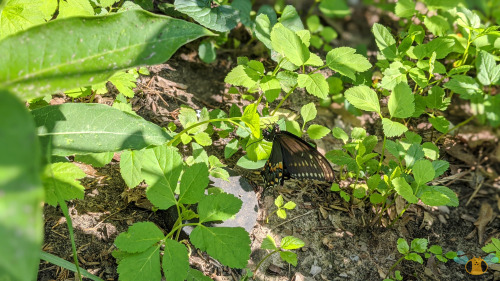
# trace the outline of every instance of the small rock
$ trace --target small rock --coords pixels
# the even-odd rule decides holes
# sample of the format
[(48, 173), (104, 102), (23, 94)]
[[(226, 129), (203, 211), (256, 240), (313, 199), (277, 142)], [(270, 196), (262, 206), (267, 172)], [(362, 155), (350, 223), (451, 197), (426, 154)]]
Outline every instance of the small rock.
[(347, 278), (348, 277), (347, 273), (340, 273), (339, 276), (342, 277)]
[(446, 218), (441, 214), (439, 214), (438, 217), (439, 221), (443, 224), (446, 224), (447, 222)]
[(302, 273), (296, 272), (294, 276), (292, 277), (292, 281), (305, 281), (305, 279), (304, 275), (300, 274)]
[(321, 272), (322, 268), (316, 265), (312, 265), (311, 267), (310, 274), (314, 276)]
[(350, 258), (351, 260), (355, 262), (359, 261), (359, 256), (355, 255), (351, 255)]
[(445, 214), (449, 214), (450, 213), (450, 209), (446, 206), (438, 206), (438, 210), (443, 213)]

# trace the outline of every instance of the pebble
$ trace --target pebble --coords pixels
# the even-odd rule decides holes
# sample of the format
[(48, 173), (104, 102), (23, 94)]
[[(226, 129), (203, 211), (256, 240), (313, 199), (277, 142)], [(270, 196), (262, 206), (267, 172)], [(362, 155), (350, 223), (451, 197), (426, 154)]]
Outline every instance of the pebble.
[(355, 262), (359, 261), (359, 256), (355, 255), (351, 255), (350, 258), (351, 260)]
[(314, 276), (321, 272), (322, 268), (318, 266), (314, 265), (311, 266), (310, 274)]
[(339, 276), (342, 277), (347, 278), (348, 277), (347, 273), (340, 273)]

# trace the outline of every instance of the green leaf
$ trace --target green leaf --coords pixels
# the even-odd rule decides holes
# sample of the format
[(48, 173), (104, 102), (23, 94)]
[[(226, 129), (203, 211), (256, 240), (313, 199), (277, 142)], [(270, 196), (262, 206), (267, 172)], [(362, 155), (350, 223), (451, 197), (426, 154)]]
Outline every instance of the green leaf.
[(411, 117), (415, 110), (414, 96), (408, 84), (404, 83), (400, 83), (395, 86), (393, 91), (389, 98), (388, 105), (389, 110), (391, 117), (396, 118), (406, 118)]
[(163, 233), (154, 223), (150, 222), (138, 222), (129, 227), (129, 229), (125, 232), (120, 233), (115, 239), (114, 244), (121, 250), (130, 253), (135, 253), (142, 252), (146, 250), (158, 242), (166, 236)]
[(259, 81), (261, 76), (259, 73), (251, 68), (244, 65), (239, 65), (232, 69), (227, 75), (224, 82), (237, 86), (241, 86), (245, 87), (249, 89), (253, 88)]
[(393, 121), (387, 118), (383, 118), (382, 121), (383, 128), (384, 134), (388, 137), (393, 137), (400, 136), (409, 129), (405, 126), (405, 125), (398, 122)]
[(448, 22), (445, 17), (439, 15), (435, 15), (433, 16), (424, 18), (424, 24), (429, 31), (433, 34), (437, 36), (443, 36), (447, 34), (447, 32), (450, 28), (450, 26)]
[(442, 133), (446, 133), (448, 131), (450, 123), (444, 116), (436, 116), (438, 117), (433, 117), (429, 118), (429, 122), (432, 124), (435, 129)]
[(0, 252), (0, 266), (1, 278), (7, 280), (36, 280), (38, 267), (40, 262), (39, 252), (42, 247), (44, 225), (43, 220), (43, 210), (44, 190), (42, 186), (40, 175), (42, 161), (33, 118), (27, 109), (25, 103), (16, 98), (13, 94), (5, 90), (0, 90), (0, 135), (0, 239), (1, 243)]
[(279, 196), (274, 200), (275, 207), (276, 206), (279, 208), (283, 206), (284, 204), (284, 200), (282, 196), (281, 195), (277, 195)]
[[(323, 38), (326, 43), (330, 43), (330, 42), (338, 37), (338, 33), (332, 28), (333, 27), (327, 26), (320, 32), (321, 37)], [(324, 49), (326, 50), (324, 51), (330, 51), (328, 50)], [(328, 44), (325, 46), (329, 46)]]
[(252, 4), (250, 0), (234, 0), (231, 4), (234, 10), (238, 12), (239, 16), (239, 18), (242, 24), (248, 27), (252, 27), (251, 13), (252, 9)]
[(441, 246), (437, 245), (431, 245), (433, 246), (429, 247), (429, 252), (430, 252), (436, 255), (440, 255), (442, 254), (442, 250)]
[[(500, 251), (500, 240), (496, 238), (492, 237), (491, 239), (491, 243), (486, 244), (485, 246), (481, 248), (484, 252), (488, 253), (495, 252), (499, 253)], [(498, 254), (497, 255), (498, 257)]]
[(319, 73), (315, 73), (311, 74), (298, 74), (298, 87), (305, 87), (308, 93), (309, 93), (320, 98), (324, 98), (328, 97), (328, 84), (325, 77)]
[(272, 76), (268, 75), (265, 75), (260, 82), (260, 87), (264, 93), (268, 102), (272, 102), (277, 99), (281, 91), (281, 86), (280, 81), (276, 78)]
[(277, 216), (282, 219), (286, 219), (287, 215), (285, 210), (283, 209), (278, 209), (276, 212)]
[[(17, 56), (0, 56), (0, 87), (11, 88), (21, 99), (28, 99), (74, 88), (104, 82), (116, 71), (146, 64), (151, 65), (165, 62), (181, 46), (202, 36), (213, 34), (195, 24), (163, 16), (155, 15), (145, 11), (135, 10), (126, 12), (113, 14), (101, 17), (80, 18), (74, 17), (48, 22), (15, 34), (0, 42), (0, 50), (15, 50)], [(126, 29), (127, 38), (122, 37)], [(67, 32), (70, 28), (74, 32), (70, 34)], [(95, 42), (106, 42), (100, 45)], [(62, 46), (60, 42), (68, 42)]]
[(283, 208), (290, 210), (294, 209), (296, 207), (296, 203), (292, 201), (290, 201), (286, 203), (283, 206)]
[(424, 88), (428, 85), (428, 81), (424, 71), (418, 68), (412, 68), (408, 73), (410, 77), (419, 87)]
[(316, 106), (315, 104), (311, 102), (311, 103), (304, 105), (301, 109), (301, 115), (304, 121), (304, 124), (316, 118), (317, 113)]
[(53, 206), (57, 206), (59, 196), (62, 200), (69, 200), (77, 198), (82, 200), (84, 196), (84, 187), (76, 180), (86, 176), (84, 172), (73, 163), (52, 163), (54, 164), (47, 165), (42, 176), (42, 181), (45, 192), (45, 199), (47, 203)]
[(161, 280), (160, 254), (159, 251), (161, 246), (157, 245), (153, 246), (142, 252), (130, 254), (126, 254), (119, 262), (118, 266), (117, 271), (121, 280), (136, 280), (140, 281), (155, 280)]
[(405, 18), (409, 18), (413, 16), (416, 11), (415, 8), (415, 3), (411, 0), (401, 0), (396, 3), (395, 9), (395, 13), (398, 17)]
[(260, 138), (261, 131), (260, 130), (260, 117), (257, 112), (257, 105), (255, 104), (249, 104), (249, 105), (245, 107), (244, 112), (241, 119), (250, 128), (252, 132), (252, 135), (256, 138)]
[(298, 265), (297, 264), (297, 256), (295, 253), (288, 251), (280, 251), (280, 256), (282, 260), (294, 266)]
[(482, 92), (479, 85), (473, 77), (462, 75), (454, 75), (449, 81), (444, 84), (444, 87), (451, 90), (456, 93), (460, 94), (462, 99), (469, 99), (473, 96)]
[(69, 0), (65, 1), (62, 1), (59, 5), (59, 12), (58, 19), (62, 18), (82, 16), (92, 16), (94, 15), (94, 11), (89, 1), (81, 0)]
[(151, 203), (160, 209), (167, 209), (176, 204), (175, 193), (180, 174), (181, 174), (183, 162), (181, 157), (176, 148), (171, 146), (163, 145), (157, 147), (146, 149), (144, 152), (144, 158), (142, 168), (142, 173), (148, 186), (146, 194)]
[(325, 157), (329, 160), (335, 164), (340, 165), (347, 165), (348, 170), (354, 172), (358, 172), (358, 167), (356, 161), (345, 152), (341, 150), (333, 150), (326, 153)]
[(414, 195), (413, 190), (403, 177), (397, 177), (391, 181), (394, 186), (397, 193), (407, 201), (410, 203), (415, 204), (418, 202), (418, 198)]
[(340, 74), (348, 77), (354, 81), (356, 80), (355, 73), (358, 72), (363, 72), (373, 67), (364, 55), (357, 54), (355, 49), (348, 47), (340, 47), (332, 50), (328, 52), (326, 59), (326, 63), (328, 67), (335, 71), (339, 72)]
[(435, 170), (435, 178), (439, 177), (441, 175), (446, 171), (447, 171), (449, 167), (449, 163), (447, 161), (441, 160), (437, 160), (432, 162), (433, 169)]
[(416, 238), (412, 240), (410, 248), (412, 252), (413, 251), (418, 253), (422, 253), (426, 252), (428, 244), (428, 240), (424, 238)]
[(414, 165), (415, 162), (423, 158), (425, 155), (421, 146), (422, 145), (416, 144), (411, 144), (409, 148), (407, 149), (406, 154), (404, 157), (405, 162), (407, 167), (410, 168)]
[(437, 146), (430, 142), (426, 142), (422, 144), (422, 148), (426, 157), (432, 160), (437, 160), (439, 157), (439, 149)]
[(186, 276), (186, 281), (211, 281), (213, 280), (209, 277), (204, 275), (201, 271), (188, 267), (187, 278)]
[(264, 240), (262, 241), (261, 248), (262, 249), (276, 250), (278, 249), (276, 245), (275, 240), (268, 234)]
[(383, 73), (383, 77), (380, 83), (380, 86), (388, 90), (393, 90), (395, 86), (401, 83), (407, 83), (406, 70), (402, 63), (398, 61), (394, 61), (396, 62), (391, 63), (389, 68), (386, 69)]
[(282, 249), (292, 250), (293, 249), (298, 249), (304, 246), (305, 244), (301, 239), (291, 236), (285, 236), (287, 237), (283, 237), (280, 244)]
[(389, 30), (381, 24), (375, 23), (373, 26), (372, 31), (375, 37), (376, 43), (379, 49), (384, 56), (389, 60), (394, 60), (397, 56), (396, 54), (397, 50), (396, 46), (396, 42), (394, 38), (391, 34)]
[(347, 134), (344, 130), (338, 127), (336, 127), (332, 129), (332, 134), (335, 138), (340, 139), (346, 144), (349, 138)]
[(443, 186), (423, 186), (422, 191), (419, 197), (424, 204), (431, 206), (438, 206), (445, 205), (450, 206), (457, 207), (459, 203), (458, 198), (452, 190), (447, 187)]
[(92, 165), (94, 167), (103, 167), (107, 164), (110, 163), (115, 153), (111, 152), (104, 152), (102, 153), (95, 153), (83, 155), (75, 155), (74, 160), (74, 161), (81, 162)]
[(201, 60), (206, 63), (210, 63), (216, 60), (216, 54), (215, 45), (213, 41), (214, 40), (203, 40), (200, 44), (198, 48), (198, 54)]
[[(140, 149), (152, 145), (160, 145), (170, 140), (171, 136), (158, 126), (139, 117), (134, 116), (103, 104), (87, 104), (68, 103), (60, 105), (49, 106), (38, 109), (32, 111), (42, 145), (46, 150), (50, 144), (50, 150), (53, 155), (65, 156), (75, 154), (107, 152), (114, 152), (129, 149)], [(99, 118), (88, 118), (88, 116), (99, 116)]]
[(134, 150), (126, 150), (121, 153), (120, 160), (120, 173), (125, 182), (129, 188), (133, 188), (139, 184), (143, 179), (141, 172), (142, 166), (142, 151)]
[(371, 204), (375, 205), (383, 203), (385, 199), (381, 194), (377, 193), (372, 193), (369, 198)]
[(411, 253), (406, 256), (405, 255), (405, 259), (410, 260), (417, 262), (421, 264), (423, 264), (423, 260), (421, 256), (416, 253)]
[(310, 52), (306, 45), (302, 41), (299, 36), (292, 31), (284, 26), (280, 23), (277, 23), (273, 28), (271, 32), (271, 43), (274, 50), (282, 55), (288, 59), (292, 64), (299, 66), (304, 65), (310, 56)]
[(45, 22), (50, 20), (57, 7), (57, 2), (53, 1), (44, 2), (42, 1), (18, 0), (11, 0), (4, 2), (0, 10), (1, 11), (0, 32), (0, 39), (20, 31), (25, 30), (32, 26), (45, 23)]
[(248, 234), (242, 227), (207, 227), (199, 225), (190, 233), (190, 239), (194, 246), (203, 251), (205, 251), (211, 256), (227, 266), (235, 268), (242, 268), (246, 267), (251, 252), (250, 247), (250, 239)]
[(409, 253), (409, 246), (407, 242), (404, 238), (399, 238), (397, 241), (397, 246), (398, 252), (404, 255), (405, 255)]
[(200, 223), (211, 221), (221, 221), (229, 219), (233, 217), (240, 209), (242, 205), (242, 201), (231, 194), (221, 193), (217, 194), (205, 196), (201, 199), (198, 205), (198, 213), (200, 217)]
[(311, 139), (315, 140), (316, 139), (320, 139), (327, 135), (329, 132), (330, 134), (330, 129), (327, 128), (321, 125), (318, 125), (314, 124), (308, 127), (307, 133)]
[(304, 28), (302, 21), (295, 8), (291, 5), (287, 5), (284, 9), (279, 20), (280, 23), (285, 27), (295, 32), (300, 31), (298, 30), (303, 30)]
[(245, 155), (238, 160), (236, 164), (238, 166), (245, 169), (258, 169), (262, 168), (265, 164), (267, 160), (264, 159), (264, 160), (255, 161), (251, 160)]
[(344, 0), (330, 0), (328, 1), (321, 1), (319, 7), (320, 10), (325, 16), (333, 18), (336, 17), (344, 17), (351, 14), (349, 7)]
[(138, 76), (137, 72), (131, 71), (119, 71), (112, 76), (108, 79), (117, 89), (118, 91), (127, 97), (132, 98), (135, 94), (132, 89), (136, 87), (136, 83)]
[(496, 127), (500, 126), (500, 97), (499, 95), (493, 96), (487, 95), (486, 97), (485, 95), (484, 105), (487, 119), (491, 126)]
[(188, 251), (185, 245), (179, 242), (169, 239), (165, 240), (165, 248), (163, 254), (162, 265), (163, 271), (165, 275), (166, 280), (178, 280), (180, 281), (185, 280), (188, 274), (189, 266), (189, 260)]
[(272, 25), (267, 15), (265, 14), (260, 14), (256, 17), (255, 22), (255, 29), (254, 31), (256, 36), (268, 49), (272, 49), (271, 40), (271, 31)]
[(230, 6), (226, 5), (222, 5), (212, 8), (212, 0), (175, 0), (174, 5), (176, 10), (189, 16), (202, 25), (208, 28), (221, 32), (226, 32), (231, 30), (236, 27), (237, 23), (238, 13)]
[(207, 165), (204, 163), (196, 163), (185, 169), (181, 179), (179, 188), (180, 191), (178, 199), (177, 199), (179, 203), (188, 204), (194, 204), (198, 202), (203, 197), (205, 189), (208, 186), (209, 180), (208, 176), (209, 174)]
[(233, 155), (238, 151), (238, 141), (237, 139), (233, 139), (225, 146), (224, 153), (224, 157), (227, 159), (231, 157)]
[(491, 54), (482, 50), (481, 50), (476, 60), (476, 67), (478, 71), (477, 76), (479, 82), (483, 85), (492, 85), (498, 82), (500, 78), (500, 65), (496, 65), (495, 57)]
[(443, 99), (445, 94), (444, 90), (440, 87), (438, 86), (433, 86), (429, 91), (427, 97), (425, 97), (425, 100), (426, 104), (429, 109), (439, 109), (442, 107), (443, 103)]
[(212, 140), (209, 134), (205, 132), (200, 132), (193, 135), (193, 137), (197, 143), (203, 146), (208, 146), (212, 145)]
[(415, 180), (418, 185), (422, 185), (427, 183), (428, 182), (429, 182), (435, 178), (435, 171), (430, 161), (428, 160), (417, 160), (413, 166), (413, 173)]
[(323, 29), (323, 25), (320, 22), (320, 18), (316, 15), (312, 15), (307, 18), (306, 21), (307, 26), (311, 33), (315, 33), (320, 31)]
[(361, 110), (378, 112), (380, 115), (380, 106), (377, 94), (370, 88), (361, 84), (360, 86), (356, 86), (349, 89), (344, 92), (345, 97), (352, 105)]

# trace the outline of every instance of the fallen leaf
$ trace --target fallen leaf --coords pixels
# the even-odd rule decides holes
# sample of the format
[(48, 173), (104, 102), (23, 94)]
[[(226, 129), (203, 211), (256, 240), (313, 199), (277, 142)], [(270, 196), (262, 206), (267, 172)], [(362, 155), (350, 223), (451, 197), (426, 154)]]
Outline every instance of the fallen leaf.
[(479, 217), (478, 218), (474, 223), (477, 227), (479, 242), (479, 244), (483, 245), (483, 238), (486, 226), (494, 217), (493, 210), (491, 206), (487, 203), (483, 203), (481, 206), (479, 213)]

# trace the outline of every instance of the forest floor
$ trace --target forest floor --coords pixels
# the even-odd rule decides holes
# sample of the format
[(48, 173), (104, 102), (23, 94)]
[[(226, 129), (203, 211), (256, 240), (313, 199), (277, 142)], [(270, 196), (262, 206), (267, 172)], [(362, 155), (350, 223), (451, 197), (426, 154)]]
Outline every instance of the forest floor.
[[(500, 150), (498, 143), (500, 131), (474, 124), (462, 127), (439, 144), (441, 158), (450, 163), (450, 168), (439, 181), (439, 185), (449, 186), (458, 196), (460, 204), (457, 208), (439, 207), (431, 208), (420, 204), (412, 206), (394, 226), (389, 227), (385, 216), (381, 221), (374, 210), (360, 202), (346, 202), (335, 193), (330, 191), (328, 186), (307, 181), (288, 180), (284, 186), (262, 191), (263, 182), (257, 172), (244, 170), (235, 165), (242, 151), (224, 160), (224, 146), (230, 139), (215, 139), (208, 153), (222, 159), (234, 173), (228, 185), (246, 183), (251, 191), (246, 204), (256, 204), (257, 213), (244, 217), (241, 222), (250, 232), (252, 251), (249, 267), (253, 268), (268, 253), (260, 248), (261, 241), (269, 234), (278, 242), (283, 236), (293, 235), (305, 241), (305, 247), (297, 251), (299, 264), (295, 268), (281, 261), (278, 255), (273, 256), (264, 263), (256, 275), (256, 280), (382, 280), (392, 266), (401, 256), (397, 250), (397, 239), (402, 238), (409, 242), (415, 238), (427, 238), (430, 245), (440, 245), (444, 251), (464, 251), (469, 257), (485, 255), (481, 248), (493, 238), (500, 238)], [(127, 230), (131, 224), (141, 221), (151, 221), (164, 230), (169, 230), (168, 211), (153, 211), (145, 196), (145, 185), (129, 190), (119, 174), (119, 153), (112, 162), (101, 169), (84, 164), (78, 164), (88, 175), (81, 181), (86, 190), (84, 200), (73, 200), (68, 203), (73, 224), (80, 266), (105, 280), (118, 280), (117, 265), (111, 254), (115, 247), (112, 243), (118, 234)], [(249, 103), (239, 96), (227, 94), (229, 86), (223, 82), (226, 74), (236, 65), (236, 56), (251, 55), (248, 48), (239, 53), (220, 51), (217, 60), (211, 64), (202, 63), (196, 54), (197, 43), (182, 47), (166, 64), (149, 67), (151, 75), (141, 77), (132, 104), (135, 111), (144, 118), (164, 127), (170, 122), (180, 125), (177, 117), (180, 106), (214, 109), (219, 108), (227, 112), (233, 103), (241, 107)], [(468, 275), (463, 265), (450, 261), (443, 263), (431, 257), (422, 264), (405, 260), (395, 268), (401, 271), (405, 280), (500, 280), (500, 267), (493, 264), (483, 276)], [(46, 205), (44, 210), (45, 230), (44, 250), (72, 262), (71, 245), (65, 219), (60, 209)], [(345, 111), (341, 105), (333, 104), (327, 108), (318, 107), (318, 116), (313, 122), (330, 128), (339, 127), (347, 131), (362, 125), (371, 135), (380, 132), (380, 121), (370, 116), (354, 117)], [(202, 252), (192, 255), (191, 264), (215, 280), (239, 280), (242, 271), (225, 268)], [(369, 30), (350, 21), (339, 27), (346, 31), (340, 35), (339, 45), (354, 45), (365, 42), (371, 51)], [(74, 277), (73, 273), (49, 263), (41, 261), (38, 280), (66, 280)], [(285, 221), (272, 214), (267, 223), (265, 218), (275, 210), (274, 200), (279, 194), (297, 204), (296, 209), (289, 211)], [(310, 96), (297, 90), (283, 106), (297, 113), (301, 106), (315, 100)], [(460, 121), (466, 119), (467, 104), (453, 103), (448, 120)], [(322, 153), (341, 146), (341, 142), (328, 135), (316, 144)], [(428, 133), (428, 125), (424, 119), (411, 128), (424, 137), (424, 141), (436, 140), (436, 136)], [(114, 94), (97, 99), (102, 103), (112, 104)], [(69, 101), (65, 96), (52, 99), (53, 104)], [(264, 65), (271, 66), (271, 62), (262, 58)], [(190, 149), (181, 147), (181, 152), (187, 153)], [(381, 20), (372, 16), (368, 20), (375, 21)]]

